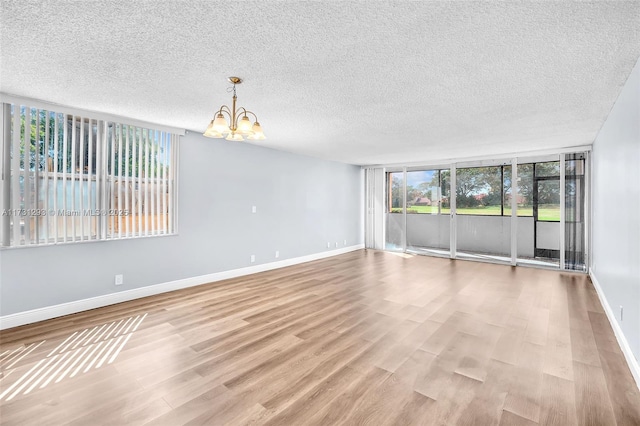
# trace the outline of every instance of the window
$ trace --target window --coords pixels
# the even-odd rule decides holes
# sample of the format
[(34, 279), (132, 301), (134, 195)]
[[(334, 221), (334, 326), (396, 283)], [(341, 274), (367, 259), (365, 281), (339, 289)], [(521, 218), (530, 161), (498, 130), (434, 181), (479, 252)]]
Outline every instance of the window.
[(550, 162), (535, 163), (535, 177), (555, 177), (559, 178), (560, 174), (560, 165), (559, 161), (554, 161)]
[(462, 168), (456, 170), (456, 214), (483, 215), (502, 215), (503, 197), (504, 197), (503, 170), (502, 166)]
[(1, 206), (2, 246), (20, 246), (173, 234), (175, 231), (176, 201), (176, 172), (178, 136), (167, 132), (109, 121), (11, 104), (3, 104), (3, 173)]
[(407, 214), (449, 214), (449, 170), (419, 170), (407, 172), (406, 198), (407, 206)]
[[(457, 192), (456, 197), (458, 214), (478, 215), (511, 216), (512, 178), (512, 167), (508, 165), (486, 167), (462, 168), (457, 170)], [(534, 217), (534, 194), (539, 196), (538, 202), (543, 201), (544, 205), (538, 206), (539, 220), (548, 221), (559, 220), (558, 200), (559, 194), (559, 187), (551, 182), (560, 179), (554, 173), (559, 173), (558, 162), (547, 162), (549, 163), (518, 164), (517, 215), (523, 217)], [(536, 173), (540, 172), (543, 176), (534, 176), (534, 167)]]
[(517, 206), (517, 216), (533, 216), (533, 172), (534, 164), (520, 164), (517, 166), (518, 180), (517, 190), (518, 194)]
[[(517, 169), (517, 184), (517, 215), (520, 216), (532, 217), (533, 215), (533, 164), (518, 164)], [(504, 200), (503, 209), (504, 215), (511, 216), (511, 181), (512, 177), (511, 170), (511, 166), (504, 166)]]
[(444, 170), (440, 170), (440, 180), (441, 202), (441, 207), (440, 214), (450, 214), (450, 172), (449, 168)]
[(559, 161), (535, 163), (534, 168), (533, 213), (534, 217), (537, 221), (556, 222), (560, 222), (560, 165)]

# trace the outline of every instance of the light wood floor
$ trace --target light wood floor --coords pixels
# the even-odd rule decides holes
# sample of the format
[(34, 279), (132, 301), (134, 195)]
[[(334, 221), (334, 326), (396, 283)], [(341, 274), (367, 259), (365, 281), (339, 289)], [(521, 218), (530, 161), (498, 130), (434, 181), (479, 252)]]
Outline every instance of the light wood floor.
[(640, 395), (594, 290), (587, 276), (549, 271), (363, 250), (332, 258), (138, 300), (1, 332), (0, 420), (2, 424), (110, 424), (232, 424), (295, 425), (299, 424), (442, 425), (640, 425)]

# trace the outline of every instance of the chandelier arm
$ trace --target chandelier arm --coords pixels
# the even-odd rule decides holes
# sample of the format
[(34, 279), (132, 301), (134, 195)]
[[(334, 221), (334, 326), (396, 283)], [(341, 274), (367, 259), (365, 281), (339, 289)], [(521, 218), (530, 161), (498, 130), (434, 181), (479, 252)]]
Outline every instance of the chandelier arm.
[(242, 115), (246, 116), (247, 110), (243, 107), (236, 107), (235, 103), (236, 99), (234, 96), (234, 110), (232, 116), (233, 114), (233, 123), (232, 130), (236, 130), (238, 125), (238, 121)]
[(218, 111), (218, 113), (225, 113), (229, 116), (231, 116), (231, 112), (229, 107), (225, 105), (222, 105)]
[(241, 109), (244, 111), (244, 115), (251, 114), (254, 118), (256, 123), (258, 121), (257, 116), (256, 114), (251, 111), (247, 110), (244, 108)]
[(242, 111), (242, 115), (246, 115), (246, 109), (243, 107), (238, 107), (236, 111), (237, 113), (237, 117), (240, 117)]

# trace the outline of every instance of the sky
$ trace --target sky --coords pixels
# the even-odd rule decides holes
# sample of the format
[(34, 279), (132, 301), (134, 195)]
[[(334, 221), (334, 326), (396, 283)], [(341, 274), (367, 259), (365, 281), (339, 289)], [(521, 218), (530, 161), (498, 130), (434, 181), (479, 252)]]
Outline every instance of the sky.
[(411, 186), (416, 187), (421, 183), (426, 182), (430, 182), (437, 171), (435, 170), (430, 170), (428, 171), (411, 171), (407, 172), (407, 186)]

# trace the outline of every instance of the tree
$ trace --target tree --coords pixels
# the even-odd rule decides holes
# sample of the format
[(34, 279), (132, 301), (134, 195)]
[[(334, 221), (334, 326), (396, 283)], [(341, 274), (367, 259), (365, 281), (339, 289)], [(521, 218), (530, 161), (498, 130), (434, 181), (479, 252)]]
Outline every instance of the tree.
[(390, 209), (402, 208), (403, 201), (402, 196), (402, 179), (396, 176), (394, 172), (389, 176), (391, 176), (391, 184), (390, 203), (391, 201)]
[(408, 185), (406, 189), (407, 193), (407, 205), (412, 204), (415, 199), (420, 198), (425, 196), (425, 195), (424, 191), (419, 188), (414, 188), (413, 186), (409, 185)]
[[(96, 174), (96, 165), (99, 134), (103, 133), (97, 128), (103, 125), (101, 121), (89, 119), (75, 119), (70, 115), (29, 108), (29, 123), (27, 123), (27, 107), (21, 106), (17, 112), (15, 105), (13, 114), (20, 113), (20, 169), (38, 170), (42, 171), (87, 173), (90, 168)], [(165, 152), (157, 139), (157, 131), (144, 131), (138, 127), (108, 123), (105, 137), (107, 158), (111, 158), (112, 150), (115, 150), (115, 163), (107, 162), (109, 174), (128, 176), (146, 175), (148, 169), (149, 176), (162, 176), (164, 170), (169, 165), (164, 163)], [(128, 156), (126, 150), (126, 131), (131, 136)], [(118, 151), (120, 135), (123, 141), (122, 156)], [(80, 132), (81, 122), (82, 121), (83, 132)], [(66, 145), (64, 142), (66, 132)]]
[(486, 183), (484, 181), (484, 176), (482, 168), (465, 168), (456, 170), (456, 206), (462, 208), (474, 207), (480, 204), (475, 195), (479, 195), (486, 187)]
[[(439, 178), (440, 184), (439, 182), (442, 200), (441, 198), (441, 207), (446, 208), (450, 208), (450, 170), (441, 170)], [(436, 177), (434, 175), (434, 180)]]
[(518, 166), (517, 170), (518, 174), (518, 195), (521, 200), (518, 200), (518, 204), (522, 204), (526, 206), (531, 206), (533, 203), (533, 164), (523, 164)]

